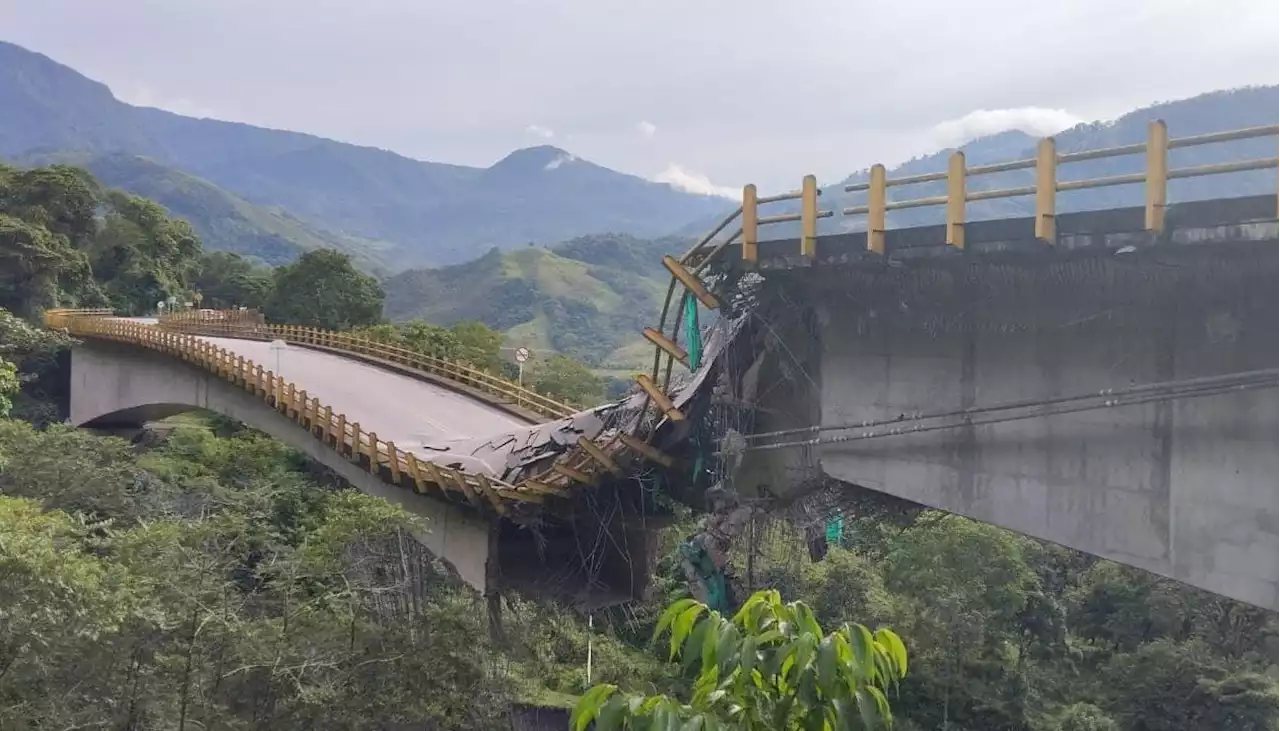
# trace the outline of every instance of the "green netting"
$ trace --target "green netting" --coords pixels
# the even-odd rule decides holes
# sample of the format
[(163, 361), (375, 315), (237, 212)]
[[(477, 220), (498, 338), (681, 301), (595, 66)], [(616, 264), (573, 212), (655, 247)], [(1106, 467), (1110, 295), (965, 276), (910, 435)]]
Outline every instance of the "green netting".
[(829, 545), (838, 545), (843, 537), (844, 519), (843, 514), (838, 512), (830, 518), (825, 527), (826, 538)]
[(689, 356), (690, 368), (695, 371), (699, 368), (702, 354), (702, 346), (698, 318), (697, 303), (691, 292), (685, 292), (682, 305), (683, 311), (682, 315), (683, 319), (682, 325), (685, 335), (686, 350)]
[(679, 549), (682, 555), (692, 566), (696, 574), (703, 584), (706, 591), (706, 603), (711, 609), (723, 612), (731, 610), (729, 605), (730, 599), (726, 578), (715, 566), (701, 541), (696, 538), (683, 542)]

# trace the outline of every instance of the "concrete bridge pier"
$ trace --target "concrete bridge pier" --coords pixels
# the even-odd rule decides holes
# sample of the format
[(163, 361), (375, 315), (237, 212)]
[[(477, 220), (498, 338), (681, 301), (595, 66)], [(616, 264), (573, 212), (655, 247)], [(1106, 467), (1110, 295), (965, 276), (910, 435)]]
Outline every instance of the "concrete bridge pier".
[(886, 437), (858, 438), (860, 423), (1028, 400), (1043, 401), (1125, 387), (1277, 368), (1277, 245), (1275, 239), (1184, 247), (1168, 245), (1121, 254), (1105, 251), (1079, 256), (1055, 254), (999, 260), (922, 261), (903, 267), (837, 266), (767, 272), (760, 316), (783, 323), (785, 347), (776, 347), (760, 371), (760, 393), (784, 380), (762, 403), (755, 431), (822, 426), (817, 445), (747, 453), (740, 476), (765, 481), (786, 494), (820, 473), (921, 504), (953, 512), (1158, 573), (1216, 593), (1274, 610), (1277, 606), (1277, 395), (1274, 389), (1244, 391)]

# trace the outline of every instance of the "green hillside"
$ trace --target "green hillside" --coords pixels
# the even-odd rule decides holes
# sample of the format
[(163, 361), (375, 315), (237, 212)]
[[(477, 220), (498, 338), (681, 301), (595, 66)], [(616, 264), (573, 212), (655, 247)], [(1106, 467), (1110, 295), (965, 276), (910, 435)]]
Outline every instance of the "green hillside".
[(643, 240), (620, 234), (579, 237), (551, 248), (531, 247), (505, 252), (494, 249), (478, 259), (459, 266), (406, 271), (386, 280), (386, 315), (394, 321), (421, 318), (442, 325), (473, 318), (505, 333), (509, 345), (523, 345), (537, 352), (559, 351), (603, 370), (630, 370), (641, 364), (649, 352), (640, 337), (641, 328), (655, 323), (669, 278), (659, 262), (663, 253), (677, 252), (689, 244), (683, 239), (670, 238)]

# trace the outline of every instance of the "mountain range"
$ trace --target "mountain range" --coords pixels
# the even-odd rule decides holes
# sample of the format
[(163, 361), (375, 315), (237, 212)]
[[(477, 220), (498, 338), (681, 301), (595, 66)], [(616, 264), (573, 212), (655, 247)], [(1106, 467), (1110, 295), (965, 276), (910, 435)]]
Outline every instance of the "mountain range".
[(384, 150), (347, 144), (310, 135), (209, 119), (198, 119), (118, 101), (108, 87), (46, 57), (9, 43), (0, 43), (0, 157), (27, 164), (64, 160), (87, 167), (105, 183), (159, 200), (174, 212), (188, 218), (211, 248), (226, 248), (277, 264), (315, 246), (333, 246), (347, 251), (373, 270), (462, 263), (490, 249), (559, 241), (594, 232), (615, 231), (643, 236), (658, 236), (726, 207), (723, 199), (692, 193), (607, 169), (549, 145), (516, 151), (487, 169), (420, 161)]

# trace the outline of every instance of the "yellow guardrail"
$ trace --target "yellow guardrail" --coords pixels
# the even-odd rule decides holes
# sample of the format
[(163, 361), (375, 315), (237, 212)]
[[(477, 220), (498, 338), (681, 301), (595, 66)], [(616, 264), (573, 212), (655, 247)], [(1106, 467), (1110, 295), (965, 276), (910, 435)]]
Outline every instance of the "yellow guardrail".
[[(966, 202), (1025, 196), (1035, 196), (1035, 237), (1054, 243), (1057, 192), (1131, 184), (1145, 184), (1146, 229), (1156, 234), (1164, 230), (1168, 180), (1274, 168), (1280, 164), (1277, 156), (1173, 169), (1168, 166), (1168, 150), (1278, 135), (1280, 125), (1269, 125), (1170, 139), (1165, 121), (1150, 122), (1146, 142), (1093, 150), (1058, 153), (1051, 137), (1038, 142), (1036, 157), (968, 167), (963, 152), (956, 151), (949, 157), (947, 171), (888, 179), (884, 164), (872, 165), (868, 181), (844, 186), (846, 192), (866, 191), (868, 203), (839, 210), (820, 210), (818, 203), (821, 191), (813, 174), (804, 177), (799, 191), (760, 197), (754, 184), (743, 187), (742, 203), (680, 257), (665, 256), (662, 262), (672, 275), (657, 328), (645, 328), (644, 336), (656, 346), (650, 374), (636, 377), (639, 384), (661, 413), (672, 419), (683, 418), (667, 394), (674, 363), (688, 364), (687, 352), (677, 344), (682, 318), (675, 317), (670, 334), (665, 331), (678, 283), (711, 310), (719, 305), (698, 275), (736, 240), (741, 242), (741, 258), (749, 264), (758, 261), (759, 229), (766, 225), (797, 221), (801, 223), (800, 254), (811, 261), (816, 255), (817, 220), (838, 216), (867, 216), (867, 251), (884, 255), (887, 211), (930, 206), (946, 206), (946, 244), (963, 249)], [(1081, 180), (1058, 180), (1058, 165), (1135, 154), (1146, 154), (1144, 172)], [(966, 180), (972, 177), (1022, 169), (1035, 169), (1035, 184), (1016, 188), (967, 191)], [(887, 188), (946, 181), (946, 195), (888, 201)], [(760, 216), (761, 206), (798, 199), (801, 212)], [(721, 237), (735, 222), (740, 225), (727, 236)]]
[(235, 338), (280, 339), (293, 344), (308, 345), (349, 354), (360, 355), (385, 360), (474, 389), (520, 408), (548, 418), (561, 418), (577, 413), (578, 409), (465, 363), (437, 357), (350, 333), (295, 325), (266, 324), (257, 312), (252, 310), (208, 310), (165, 314), (159, 318), (160, 328), (192, 334)]
[(108, 309), (81, 310), (65, 309), (44, 312), (44, 325), (79, 337), (123, 342), (173, 356), (201, 368), (258, 397), (332, 449), (374, 475), (393, 485), (454, 502), (466, 502), (482, 511), (490, 510), (504, 516), (513, 504), (543, 504), (547, 498), (565, 497), (571, 484), (593, 485), (602, 473), (623, 474), (620, 460), (627, 454), (666, 462), (665, 456), (626, 434), (607, 435), (600, 445), (581, 435), (576, 446), (551, 459), (535, 476), (511, 484), (483, 474), (435, 464), (403, 450), (323, 403), (319, 398), (257, 364), (190, 332), (178, 332), (145, 323), (112, 317)]
[[(815, 175), (804, 176), (800, 190), (759, 198), (755, 184), (743, 186), (742, 205), (727, 217), (692, 250), (700, 262), (712, 259), (728, 244), (741, 239), (743, 260), (754, 263), (758, 258), (759, 228), (773, 223), (801, 222), (800, 255), (812, 259), (816, 254), (817, 220), (837, 216), (867, 216), (867, 251), (883, 255), (887, 211), (944, 205), (947, 244), (963, 249), (966, 203), (993, 199), (1034, 196), (1035, 236), (1051, 244), (1055, 239), (1056, 197), (1057, 192), (1135, 184), (1145, 185), (1146, 230), (1156, 233), (1164, 231), (1168, 180), (1278, 168), (1280, 157), (1266, 157), (1172, 169), (1168, 166), (1169, 150), (1278, 135), (1280, 125), (1266, 125), (1170, 139), (1165, 121), (1155, 120), (1149, 123), (1146, 142), (1058, 154), (1053, 137), (1039, 140), (1035, 157), (973, 166), (966, 165), (964, 152), (956, 151), (949, 157), (946, 171), (888, 178), (884, 164), (871, 165), (868, 181), (843, 186), (845, 192), (867, 192), (867, 203), (838, 210), (820, 210), (818, 203), (821, 194)], [(1078, 180), (1059, 180), (1059, 165), (1138, 154), (1145, 154), (1144, 172)], [(967, 190), (966, 180), (979, 176), (1025, 169), (1034, 171), (1034, 185), (988, 190)], [(888, 201), (888, 188), (945, 181), (946, 195)], [(799, 200), (801, 212), (761, 216), (758, 209), (766, 204)], [(742, 225), (726, 239), (712, 246), (712, 240), (739, 219)]]

